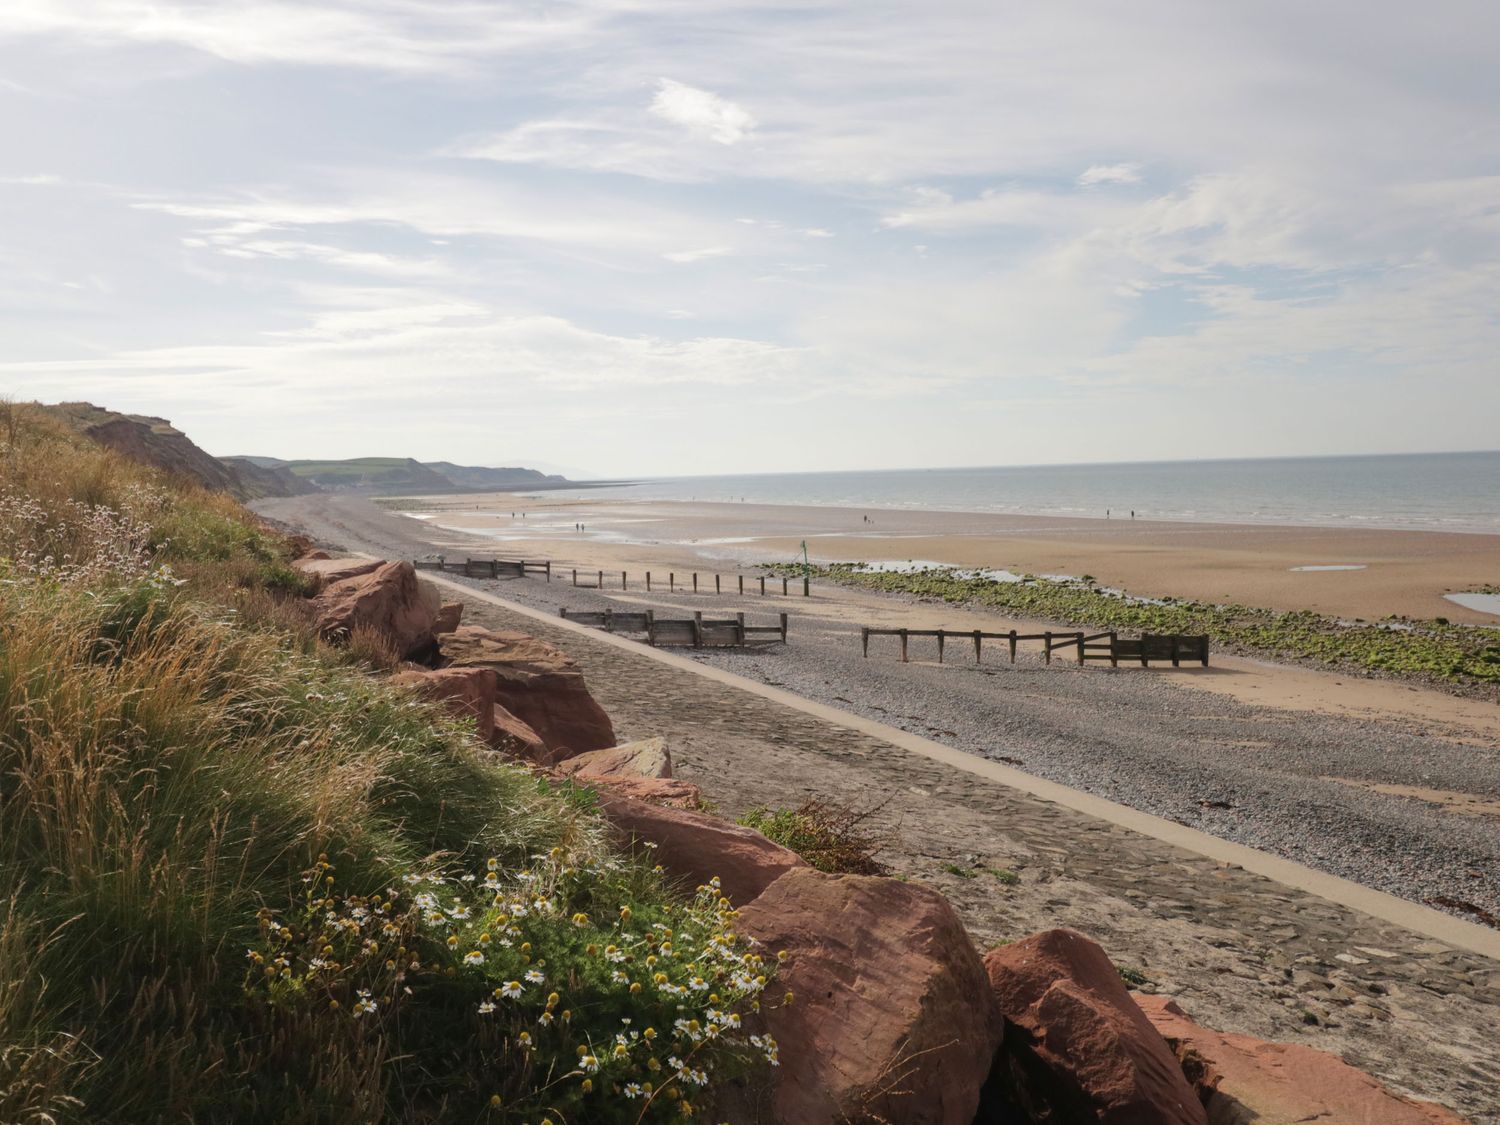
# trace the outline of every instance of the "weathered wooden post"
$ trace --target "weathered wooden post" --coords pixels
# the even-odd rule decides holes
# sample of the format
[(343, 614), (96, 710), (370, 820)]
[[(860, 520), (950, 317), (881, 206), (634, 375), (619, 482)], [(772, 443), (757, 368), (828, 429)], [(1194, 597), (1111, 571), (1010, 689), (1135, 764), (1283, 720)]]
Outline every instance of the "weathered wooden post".
[(1009, 632), (1008, 639), (1010, 663), (1014, 664), (1016, 660), (1017, 648), (1017, 633), (1014, 629)]
[(651, 590), (651, 573), (649, 570), (645, 574), (646, 590), (649, 594)]
[(654, 611), (648, 610), (646, 623), (647, 627), (648, 644), (655, 647), (656, 643), (656, 638), (654, 618)]
[(669, 593), (675, 593), (675, 572), (669, 572)]
[(572, 584), (575, 588), (577, 585), (577, 571), (575, 567), (572, 571)]
[(549, 559), (545, 564), (546, 581), (550, 584), (551, 578), (551, 563)]
[(975, 652), (976, 665), (981, 662), (981, 647), (982, 635), (981, 631), (977, 629), (973, 631), (973, 640)]
[(908, 630), (904, 628), (900, 630), (901, 654), (902, 663), (908, 662)]
[(623, 571), (621, 572), (622, 578), (622, 584), (621, 588), (625, 592), (628, 588), (628, 576), (627, 572)]
[(697, 572), (693, 572), (692, 577), (692, 588), (695, 595), (698, 591), (698, 576)]
[(939, 664), (941, 665), (944, 661), (945, 635), (944, 630), (938, 629), (937, 633)]
[(804, 574), (803, 583), (803, 596), (806, 597), (810, 596), (810, 578)]
[(1052, 631), (1047, 631), (1044, 635), (1045, 663), (1050, 665), (1052, 654)]
[(694, 611), (693, 618), (693, 643), (695, 648), (701, 648), (703, 643), (703, 616), (702, 611)]
[(603, 571), (600, 569), (597, 573), (597, 584), (596, 588), (602, 591), (603, 589)]
[(721, 594), (721, 586), (720, 575), (715, 574), (715, 591), (716, 595)]
[(784, 575), (782, 579), (783, 587), (783, 596), (788, 595), (789, 578)]
[(784, 645), (787, 641), (788, 625), (788, 614), (784, 612), (779, 614), (780, 632), (781, 640)]
[(1084, 643), (1085, 633), (1080, 630), (1077, 634), (1078, 653), (1077, 656), (1077, 663), (1081, 666), (1085, 664), (1085, 658)]
[(1118, 668), (1118, 637), (1116, 631), (1110, 631), (1109, 635), (1110, 655), (1111, 667)]
[(499, 572), (498, 568), (499, 566), (498, 560), (492, 559), (490, 561), (491, 575), (492, 579), (497, 579)]
[(738, 592), (740, 596), (744, 596), (744, 577), (742, 574), (738, 576)]
[(760, 594), (762, 597), (766, 596), (766, 589), (765, 587), (766, 579), (764, 575), (759, 577), (760, 589)]
[(736, 613), (738, 639), (740, 647), (746, 647), (747, 643), (747, 636), (745, 622), (745, 613), (742, 611)]
[(862, 648), (864, 658), (868, 659), (868, 651), (870, 632), (869, 627), (862, 627), (861, 631), (862, 635)]

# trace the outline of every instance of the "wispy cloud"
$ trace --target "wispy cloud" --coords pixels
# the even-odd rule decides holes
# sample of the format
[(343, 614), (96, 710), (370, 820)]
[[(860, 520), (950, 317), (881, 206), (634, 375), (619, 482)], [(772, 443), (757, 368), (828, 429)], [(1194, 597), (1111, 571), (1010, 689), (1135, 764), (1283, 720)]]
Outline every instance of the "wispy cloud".
[(1092, 165), (1078, 176), (1078, 185), (1086, 187), (1105, 183), (1120, 184), (1133, 184), (1141, 182), (1140, 165), (1132, 163), (1120, 163), (1108, 165)]
[(726, 256), (733, 252), (731, 248), (726, 246), (714, 246), (696, 249), (666, 253), (662, 255), (666, 260), (678, 263), (694, 263), (702, 260)]

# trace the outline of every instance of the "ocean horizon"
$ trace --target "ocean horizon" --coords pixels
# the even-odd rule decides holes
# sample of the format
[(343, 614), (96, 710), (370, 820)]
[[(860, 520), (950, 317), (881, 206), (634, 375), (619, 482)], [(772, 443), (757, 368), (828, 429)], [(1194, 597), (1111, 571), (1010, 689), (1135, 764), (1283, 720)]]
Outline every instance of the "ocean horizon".
[(575, 495), (598, 498), (601, 492), (625, 499), (760, 503), (878, 509), (956, 511), (1084, 518), (1131, 518), (1193, 522), (1267, 524), (1500, 533), (1500, 450), (1452, 453), (1397, 454), (1062, 465), (770, 473), (670, 477), (599, 483)]

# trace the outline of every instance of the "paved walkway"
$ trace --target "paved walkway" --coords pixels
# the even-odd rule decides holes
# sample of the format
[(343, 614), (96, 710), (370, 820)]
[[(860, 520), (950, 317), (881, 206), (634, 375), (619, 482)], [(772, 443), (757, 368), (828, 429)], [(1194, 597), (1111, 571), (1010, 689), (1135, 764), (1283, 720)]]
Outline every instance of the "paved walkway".
[(1500, 1121), (1500, 961), (1440, 940), (923, 755), (863, 730), (833, 722), (690, 668), (488, 601), (471, 586), (467, 622), (522, 630), (554, 642), (578, 659), (594, 694), (615, 719), (621, 739), (664, 735), (679, 765), (678, 774), (699, 783), (722, 815), (733, 816), (756, 804), (794, 805), (812, 794), (881, 808), (877, 821), (896, 836), (884, 857), (898, 873), (937, 887), (952, 900), (981, 947), (1054, 925), (1071, 925), (1094, 936), (1144, 989), (1175, 995), (1200, 1021), (1222, 1029), (1305, 1043), (1339, 1054), (1399, 1088), (1438, 1101), (1488, 1124)]

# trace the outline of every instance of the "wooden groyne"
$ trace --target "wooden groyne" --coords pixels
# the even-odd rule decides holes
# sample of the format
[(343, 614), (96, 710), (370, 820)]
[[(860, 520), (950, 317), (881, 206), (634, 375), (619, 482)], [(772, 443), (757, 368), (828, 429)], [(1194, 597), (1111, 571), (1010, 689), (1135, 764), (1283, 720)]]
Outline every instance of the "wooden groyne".
[(691, 619), (659, 618), (650, 610), (640, 612), (600, 611), (579, 611), (560, 606), (558, 615), (570, 621), (602, 629), (612, 633), (643, 634), (651, 646), (746, 647), (757, 638), (763, 638), (758, 643), (787, 643), (788, 614), (781, 612), (777, 626), (748, 625), (743, 612), (730, 619), (708, 619), (696, 611)]
[(466, 558), (462, 560), (449, 559), (444, 556), (413, 560), (414, 568), (458, 573), (468, 577), (524, 577), (535, 574), (544, 576), (549, 583), (552, 575), (552, 565), (550, 561), (493, 558), (487, 559)]
[[(550, 583), (555, 566), (551, 561), (495, 558), (484, 559), (466, 558), (462, 560), (436, 556), (412, 561), (415, 568), (452, 572), (468, 577), (511, 578), (541, 575)], [(672, 594), (747, 595), (747, 578), (742, 573), (726, 577), (719, 574), (667, 571), (664, 590)], [(810, 579), (806, 577), (798, 580), (783, 576), (778, 579), (774, 576), (750, 576), (750, 594), (810, 597)], [(582, 570), (570, 567), (571, 584), (576, 587), (590, 589), (614, 589), (617, 572), (620, 591), (629, 591), (631, 578), (629, 571)], [(644, 588), (647, 593), (663, 589), (662, 572), (644, 571)]]
[(1209, 639), (1207, 635), (1144, 634), (1137, 638), (1122, 638), (1114, 631), (1096, 633), (1051, 631), (1029, 634), (975, 630), (913, 629), (885, 629), (861, 627), (862, 653), (868, 659), (870, 638), (875, 635), (900, 637), (902, 662), (909, 662), (909, 639), (924, 637), (937, 638), (938, 663), (943, 663), (946, 646), (949, 641), (973, 645), (975, 663), (981, 662), (984, 640), (999, 641), (1007, 645), (1010, 662), (1015, 663), (1018, 645), (1025, 642), (1042, 642), (1045, 662), (1051, 664), (1054, 653), (1072, 649), (1077, 663), (1081, 665), (1089, 661), (1107, 661), (1116, 668), (1123, 659), (1148, 668), (1151, 661), (1170, 661), (1175, 668), (1184, 661), (1197, 662), (1206, 667), (1209, 662)]

